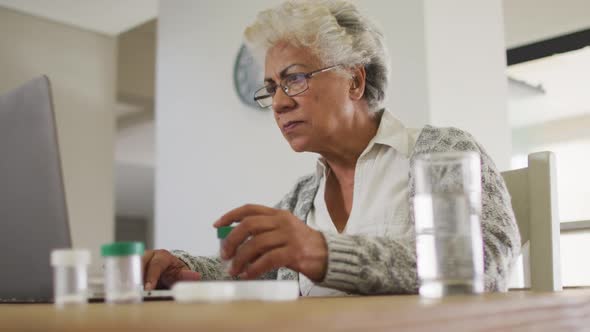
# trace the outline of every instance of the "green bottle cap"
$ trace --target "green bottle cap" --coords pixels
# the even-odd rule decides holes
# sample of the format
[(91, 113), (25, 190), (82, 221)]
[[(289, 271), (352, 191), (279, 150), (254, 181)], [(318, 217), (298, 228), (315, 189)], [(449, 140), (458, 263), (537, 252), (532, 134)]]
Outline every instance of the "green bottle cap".
[(218, 239), (225, 239), (233, 229), (236, 226), (224, 226), (226, 227), (221, 227), (217, 228), (217, 235)]
[(116, 242), (108, 244), (102, 245), (101, 250), (101, 254), (103, 257), (116, 256), (141, 255), (143, 255), (145, 248), (143, 242)]

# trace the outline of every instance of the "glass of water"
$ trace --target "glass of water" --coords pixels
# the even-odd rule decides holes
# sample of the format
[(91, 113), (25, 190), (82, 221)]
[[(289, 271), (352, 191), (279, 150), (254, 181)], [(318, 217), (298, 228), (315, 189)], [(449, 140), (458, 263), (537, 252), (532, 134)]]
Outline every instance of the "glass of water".
[(417, 157), (414, 164), (415, 188), (414, 209), (416, 238), (417, 270), (420, 283), (420, 296), (435, 298), (457, 294), (475, 294), (482, 293), (484, 289), (484, 276), (483, 245), (480, 222), (481, 208), (481, 184), (480, 157), (476, 152), (427, 153)]

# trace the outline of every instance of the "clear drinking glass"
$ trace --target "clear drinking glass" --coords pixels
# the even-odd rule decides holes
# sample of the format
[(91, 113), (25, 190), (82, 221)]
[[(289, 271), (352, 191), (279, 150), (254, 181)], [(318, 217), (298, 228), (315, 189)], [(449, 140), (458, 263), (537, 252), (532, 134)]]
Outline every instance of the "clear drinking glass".
[(484, 276), (483, 245), (480, 222), (481, 208), (481, 185), (480, 156), (474, 152), (454, 152), (425, 154), (417, 157), (414, 164), (415, 184), (414, 212), (416, 236), (417, 270), (420, 283), (420, 296), (435, 298), (456, 294), (476, 294), (484, 291)]

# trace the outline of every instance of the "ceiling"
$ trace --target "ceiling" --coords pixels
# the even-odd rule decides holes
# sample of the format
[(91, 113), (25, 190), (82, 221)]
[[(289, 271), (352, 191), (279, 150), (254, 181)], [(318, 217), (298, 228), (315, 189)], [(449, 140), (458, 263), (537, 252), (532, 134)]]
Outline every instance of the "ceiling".
[(0, 6), (22, 12), (39, 17), (95, 32), (107, 35), (114, 36), (156, 17), (158, 10), (158, 0), (49, 0), (0, 0)]
[[(529, 126), (565, 118), (569, 118), (586, 114), (590, 114), (590, 95), (587, 90), (590, 85), (590, 46), (579, 50), (510, 66), (507, 70), (509, 77), (526, 83), (531, 86), (538, 86), (541, 93), (520, 94), (518, 97), (512, 94), (509, 100), (509, 114), (510, 122), (513, 127), (520, 127)], [(510, 90), (515, 89), (511, 83)]]
[(505, 37), (507, 48), (511, 48), (528, 44), (574, 32), (590, 28), (590, 1), (586, 0), (503, 0), (503, 8), (505, 32)]
[[(514, 128), (529, 127), (560, 119), (577, 117), (581, 115), (590, 115), (590, 97), (586, 92), (590, 83), (590, 48), (583, 49), (514, 65), (507, 68), (507, 73), (511, 81), (509, 85), (509, 124)], [(516, 47), (556, 37), (590, 28), (590, 0), (504, 0), (505, 39), (508, 48)]]
[[(21, 0), (0, 0), (0, 6), (92, 31), (109, 35), (116, 35), (151, 19), (157, 16), (159, 0)], [(505, 19), (506, 43), (509, 48), (545, 39), (580, 30), (590, 27), (588, 16), (590, 9), (590, 1), (585, 0), (511, 0), (503, 0), (503, 10)]]

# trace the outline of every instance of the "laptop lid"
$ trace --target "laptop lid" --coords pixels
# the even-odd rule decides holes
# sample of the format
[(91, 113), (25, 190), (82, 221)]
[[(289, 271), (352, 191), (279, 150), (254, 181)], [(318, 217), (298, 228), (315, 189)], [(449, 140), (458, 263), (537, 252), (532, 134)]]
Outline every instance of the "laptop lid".
[(53, 293), (53, 275), (50, 263), (50, 251), (56, 248), (69, 248), (71, 243), (55, 121), (49, 81), (47, 77), (43, 76), (32, 80), (12, 91), (0, 96), (0, 302), (50, 301)]

